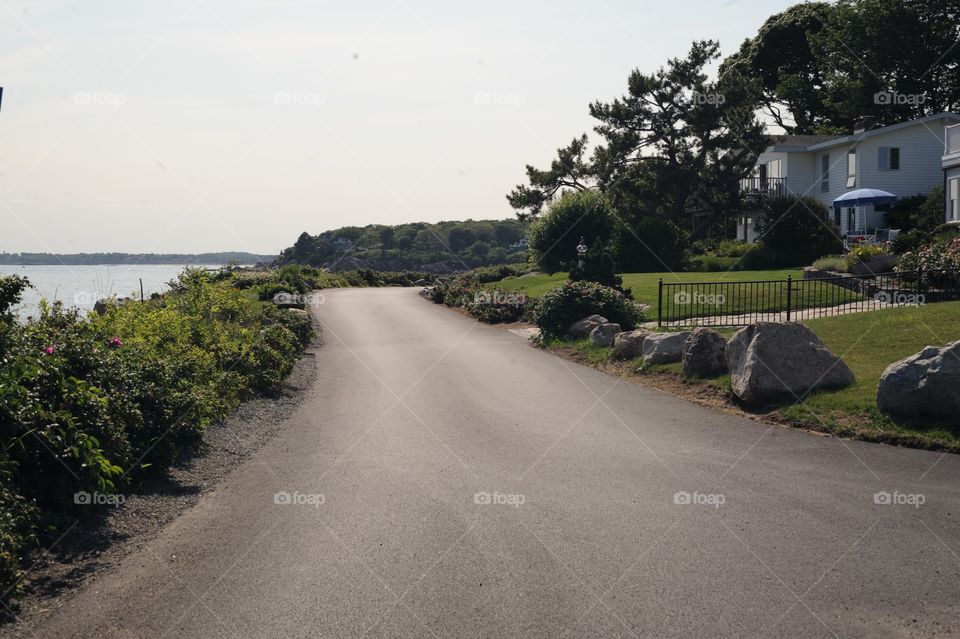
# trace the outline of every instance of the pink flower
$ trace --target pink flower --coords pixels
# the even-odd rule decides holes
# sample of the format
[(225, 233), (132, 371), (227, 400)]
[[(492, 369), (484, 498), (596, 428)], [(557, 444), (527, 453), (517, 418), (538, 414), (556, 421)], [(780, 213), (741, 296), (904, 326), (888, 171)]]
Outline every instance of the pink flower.
[(123, 344), (122, 339), (117, 336), (113, 336), (108, 341), (108, 345), (112, 348), (120, 348)]
[(44, 348), (43, 352), (48, 355), (52, 355), (55, 353), (56, 349), (54, 345), (51, 345)]

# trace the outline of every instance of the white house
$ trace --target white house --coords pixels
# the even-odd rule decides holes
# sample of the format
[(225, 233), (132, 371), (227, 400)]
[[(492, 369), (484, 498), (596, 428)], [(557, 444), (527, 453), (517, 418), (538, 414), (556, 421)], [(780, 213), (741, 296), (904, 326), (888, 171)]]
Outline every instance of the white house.
[(945, 141), (944, 154), (942, 158), (942, 166), (944, 173), (944, 184), (946, 211), (945, 219), (948, 224), (960, 224), (960, 123), (945, 127)]
[[(762, 198), (779, 195), (808, 196), (820, 200), (830, 211), (830, 220), (842, 234), (858, 232), (869, 233), (883, 225), (883, 212), (870, 205), (834, 210), (833, 200), (851, 190), (865, 188), (885, 190), (900, 197), (925, 194), (943, 182), (942, 171), (946, 167), (945, 146), (945, 126), (960, 124), (960, 114), (943, 113), (885, 127), (873, 128), (868, 118), (859, 124), (851, 136), (818, 136), (804, 135), (779, 137), (758, 157), (752, 177), (741, 180), (741, 193), (745, 199), (744, 213), (738, 218), (737, 239), (752, 241), (756, 238), (759, 209), (757, 205)], [(955, 158), (960, 176), (960, 152)]]

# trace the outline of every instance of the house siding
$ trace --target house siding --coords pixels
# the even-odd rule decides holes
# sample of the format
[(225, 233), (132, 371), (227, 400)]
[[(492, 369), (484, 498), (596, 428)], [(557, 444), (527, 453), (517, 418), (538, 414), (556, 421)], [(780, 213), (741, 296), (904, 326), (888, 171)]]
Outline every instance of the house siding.
[[(797, 196), (807, 195), (819, 201), (830, 211), (829, 219), (840, 223), (841, 231), (870, 231), (884, 224), (883, 213), (872, 206), (857, 207), (853, 218), (845, 208), (837, 219), (831, 207), (835, 199), (854, 189), (870, 188), (888, 191), (900, 197), (928, 194), (934, 188), (943, 184), (945, 170), (950, 176), (960, 172), (960, 166), (954, 167), (954, 160), (960, 165), (960, 155), (944, 157), (945, 125), (958, 122), (955, 114), (948, 114), (925, 121), (916, 121), (888, 130), (879, 129), (864, 136), (854, 136), (817, 149), (818, 143), (807, 147), (784, 148), (780, 151), (768, 151), (759, 155), (756, 167), (778, 159), (782, 161), (782, 175), (786, 177), (786, 186), (789, 192)], [(899, 149), (899, 169), (880, 169), (880, 149), (884, 147)], [(847, 164), (848, 152), (855, 148), (857, 153), (856, 180), (853, 186), (847, 187), (848, 169)], [(829, 159), (828, 190), (821, 191), (821, 169), (824, 156)], [(738, 236), (742, 238), (745, 234), (742, 227)]]
[[(943, 184), (941, 163), (944, 146), (944, 125), (940, 123), (929, 123), (905, 128), (885, 135), (881, 134), (858, 143), (858, 188), (879, 188), (903, 197), (929, 193), (934, 188)], [(879, 151), (880, 147), (896, 147), (900, 149), (900, 170), (883, 170), (879, 168)]]
[(814, 153), (789, 153), (789, 167), (786, 174), (788, 191), (796, 196), (803, 196), (816, 197), (819, 186), (819, 180), (815, 180), (816, 176), (814, 164)]

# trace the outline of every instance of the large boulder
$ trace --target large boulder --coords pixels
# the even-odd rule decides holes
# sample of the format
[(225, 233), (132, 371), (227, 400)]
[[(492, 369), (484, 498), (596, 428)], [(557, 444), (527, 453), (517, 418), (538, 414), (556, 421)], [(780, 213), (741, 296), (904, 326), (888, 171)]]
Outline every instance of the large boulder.
[(645, 338), (642, 349), (644, 365), (648, 365), (672, 363), (681, 361), (683, 345), (690, 333), (685, 331), (675, 333), (651, 333)]
[(706, 377), (718, 375), (727, 372), (726, 351), (726, 339), (712, 328), (699, 327), (692, 331), (682, 347), (682, 367), (684, 375), (698, 377)]
[(876, 401), (879, 409), (885, 412), (900, 415), (923, 415), (933, 417), (944, 417), (955, 420), (960, 412), (960, 341), (954, 341), (941, 348), (930, 345), (919, 353), (889, 365), (882, 374), (878, 388)]
[(726, 356), (733, 393), (747, 405), (760, 405), (775, 399), (787, 397), (797, 399), (812, 390), (820, 388), (833, 389), (842, 388), (854, 383), (854, 375), (845, 362), (827, 348), (813, 331), (803, 324), (760, 322), (746, 327), (737, 332), (726, 345)]
[(615, 323), (605, 323), (597, 326), (592, 330), (589, 336), (592, 346), (607, 347), (612, 345), (615, 336), (622, 331), (619, 324)]
[(651, 332), (643, 328), (636, 330), (618, 333), (614, 338), (613, 345), (613, 354), (616, 359), (625, 360), (632, 359), (643, 354), (643, 344), (645, 339)]
[(594, 314), (572, 324), (568, 330), (568, 336), (575, 338), (581, 338), (588, 337), (594, 328), (603, 324), (609, 323), (609, 320), (599, 315)]

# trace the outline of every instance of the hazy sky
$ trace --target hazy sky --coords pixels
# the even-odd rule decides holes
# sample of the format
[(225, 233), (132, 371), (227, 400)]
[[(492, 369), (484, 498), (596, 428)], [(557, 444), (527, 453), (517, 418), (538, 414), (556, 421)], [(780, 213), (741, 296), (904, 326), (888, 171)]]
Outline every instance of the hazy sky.
[(729, 54), (771, 14), (793, 3), (786, 1), (511, 1), (461, 2), (422, 0), (347, 2), (228, 0), (0, 0), (0, 86), (4, 87), (0, 124), (0, 250), (72, 252), (190, 252), (234, 250), (274, 253), (291, 244), (304, 229), (313, 234), (343, 225), (511, 217), (504, 195), (524, 177), (524, 164), (547, 164), (557, 148), (591, 126), (587, 103), (621, 95), (630, 69), (654, 70), (670, 57), (683, 55), (694, 38), (717, 38)]

